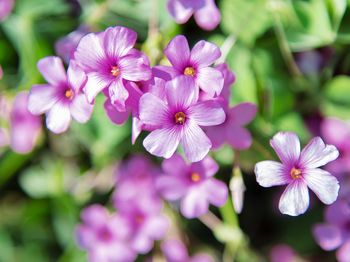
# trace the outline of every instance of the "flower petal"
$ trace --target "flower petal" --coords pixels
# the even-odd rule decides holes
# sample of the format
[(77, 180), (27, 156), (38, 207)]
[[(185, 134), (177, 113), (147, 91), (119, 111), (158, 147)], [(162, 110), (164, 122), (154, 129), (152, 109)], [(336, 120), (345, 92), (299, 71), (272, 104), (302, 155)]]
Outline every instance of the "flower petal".
[(196, 22), (202, 29), (210, 31), (211, 30), (215, 29), (219, 24), (221, 20), (221, 15), (220, 11), (215, 4), (214, 0), (206, 0), (206, 3), (203, 8), (201, 8), (194, 13), (194, 17)]
[(187, 218), (191, 219), (192, 218), (198, 217), (207, 213), (208, 212), (209, 204), (207, 200), (203, 195), (203, 190), (200, 189), (202, 188), (194, 188), (182, 199), (180, 209), (181, 213)]
[(325, 165), (330, 162), (338, 158), (339, 154), (339, 153), (336, 147), (332, 145), (325, 145), (323, 141), (320, 137), (315, 137), (310, 141), (306, 147), (302, 150), (300, 158), (300, 162), (304, 167), (311, 168), (316, 168)]
[(306, 169), (303, 176), (308, 186), (317, 196), (323, 203), (327, 204), (331, 204), (337, 200), (338, 194), (339, 188), (340, 188), (338, 180), (328, 172), (324, 170), (320, 169)]
[(65, 132), (68, 128), (70, 124), (71, 120), (71, 116), (69, 108), (69, 105), (59, 101), (47, 112), (46, 123), (48, 129), (54, 133), (58, 134), (61, 133)]
[(169, 0), (167, 4), (167, 8), (171, 16), (175, 19), (176, 23), (181, 24), (183, 24), (187, 22), (193, 13), (193, 8), (190, 6), (183, 4), (183, 1), (181, 0)]
[(213, 97), (215, 94), (218, 95), (220, 94), (223, 88), (224, 80), (222, 73), (218, 70), (214, 68), (208, 67), (204, 67), (206, 68), (200, 68), (198, 71), (197, 80), (199, 85), (202, 90), (206, 92), (209, 96)]
[(177, 148), (181, 138), (183, 132), (176, 127), (167, 127), (169, 128), (158, 129), (153, 131), (147, 136), (143, 142), (143, 144), (147, 151), (156, 156), (167, 158), (169, 158), (173, 155)]
[(90, 103), (92, 103), (97, 95), (99, 93), (110, 85), (113, 80), (111, 79), (106, 78), (101, 74), (97, 72), (92, 72), (87, 75), (88, 79), (84, 88), (84, 91), (89, 102)]
[(192, 78), (184, 76), (180, 76), (166, 83), (166, 95), (169, 106), (178, 109), (183, 110), (198, 100), (198, 88), (196, 88), (195, 84)]
[[(178, 154), (174, 154), (171, 158), (167, 159), (165, 159), (162, 163), (162, 168), (165, 174), (180, 177), (178, 176), (183, 176), (187, 177), (187, 174), (185, 173), (189, 172), (189, 169), (183, 158)], [(174, 166), (178, 167), (175, 170)]]
[(176, 69), (180, 71), (182, 70), (188, 65), (190, 56), (190, 51), (188, 43), (186, 37), (182, 35), (178, 35), (172, 39), (168, 45), (164, 50), (164, 52), (166, 56), (170, 62)]
[(245, 125), (249, 123), (255, 118), (257, 111), (257, 107), (254, 103), (244, 102), (246, 103), (241, 103), (231, 108), (230, 108), (228, 113), (230, 117), (230, 121), (231, 121), (236, 125)]
[(117, 26), (115, 27), (111, 27), (105, 30), (103, 41), (103, 46), (106, 53), (110, 58), (117, 58), (121, 57), (125, 55), (132, 49), (136, 42), (137, 36), (136, 32), (132, 30), (125, 27)]
[(240, 150), (246, 149), (250, 147), (252, 143), (252, 137), (249, 131), (246, 129), (242, 127), (238, 126), (230, 126), (232, 127), (226, 129), (226, 134), (227, 142), (234, 148)]
[(347, 122), (340, 120), (336, 118), (327, 118), (322, 122), (321, 129), (321, 133), (323, 138), (329, 143), (331, 143), (337, 146), (341, 146), (344, 142), (345, 140), (349, 140), (350, 138), (350, 126)]
[(300, 153), (300, 143), (299, 139), (295, 133), (289, 132), (278, 132), (270, 141), (270, 143), (280, 159), (284, 164), (291, 165), (295, 164), (295, 162), (299, 159)]
[(157, 190), (162, 197), (168, 200), (172, 201), (180, 199), (186, 192), (187, 190), (186, 181), (180, 177), (172, 175), (162, 175), (156, 179), (156, 186)]
[(89, 104), (86, 97), (83, 93), (79, 93), (81, 94), (76, 95), (70, 104), (70, 111), (72, 116), (77, 122), (82, 123), (86, 123), (91, 117), (93, 110), (93, 105)]
[(220, 105), (214, 101), (203, 101), (197, 103), (189, 108), (189, 117), (197, 123), (198, 125), (203, 126), (213, 126), (218, 125), (224, 122), (226, 116), (224, 111)]
[(339, 227), (335, 225), (329, 224), (316, 224), (313, 228), (313, 234), (317, 242), (322, 248), (323, 249), (328, 251), (333, 250), (339, 247), (342, 243), (342, 233)]
[(203, 131), (197, 124), (190, 120), (186, 122), (186, 126), (184, 128), (184, 133), (182, 138), (181, 141), (186, 157), (190, 162), (196, 162), (202, 160), (208, 153), (211, 147), (211, 143), (209, 139), (205, 134)]
[(222, 206), (226, 203), (228, 196), (228, 189), (226, 185), (226, 184), (219, 180), (213, 178), (206, 180), (205, 185), (207, 194), (207, 198), (210, 203), (211, 204), (218, 207)]
[(150, 79), (152, 75), (152, 71), (148, 65), (144, 63), (144, 61), (143, 57), (132, 55), (128, 55), (119, 60), (119, 64), (122, 78), (123, 78), (130, 81), (144, 81)]
[(350, 251), (350, 240), (348, 240), (337, 250), (336, 254), (337, 260), (340, 262), (350, 262), (350, 255), (349, 257)]
[(173, 239), (169, 240), (167, 240), (161, 244), (161, 249), (165, 256), (168, 262), (177, 262), (188, 261), (189, 259), (188, 254), (186, 248), (183, 244), (183, 243), (177, 240)]
[(267, 187), (282, 185), (288, 184), (290, 182), (290, 178), (286, 175), (284, 168), (284, 167), (281, 163), (274, 161), (260, 161), (262, 162), (258, 162), (255, 166), (255, 170), (254, 170), (256, 177), (256, 179), (260, 186)]
[(154, 95), (150, 93), (145, 93), (140, 99), (140, 119), (144, 124), (149, 125), (158, 126), (160, 127), (165, 125), (169, 122), (168, 117), (168, 109), (166, 105), (161, 99)]
[(46, 85), (33, 85), (30, 91), (29, 96), (28, 105), (28, 109), (31, 113), (35, 115), (39, 115), (48, 111), (59, 99), (59, 97), (57, 91), (53, 86), (45, 84)]
[(76, 93), (80, 92), (84, 86), (87, 80), (87, 77), (83, 70), (79, 67), (77, 65), (75, 61), (73, 60), (71, 60), (67, 72), (69, 85), (75, 92)]
[(38, 62), (37, 66), (40, 72), (48, 83), (54, 86), (61, 85), (67, 83), (67, 78), (65, 69), (62, 62), (61, 58), (53, 56), (43, 58)]
[(297, 216), (304, 213), (307, 209), (309, 205), (309, 195), (307, 185), (303, 181), (297, 180), (288, 185), (281, 197), (279, 203), (279, 208), (281, 212), (281, 213), (286, 214), (292, 216)]
[(138, 137), (141, 133), (142, 131), (143, 125), (142, 121), (138, 120), (140, 119), (136, 117), (132, 117), (132, 138), (131, 136), (132, 144), (134, 145)]
[(212, 64), (221, 56), (221, 52), (218, 46), (212, 43), (202, 40), (195, 45), (191, 51), (191, 61), (196, 64), (199, 68), (206, 67), (210, 66)]
[(123, 83), (122, 79), (120, 78), (118, 78), (111, 83), (108, 89), (109, 93), (109, 97), (111, 101), (111, 103), (115, 106), (117, 110), (122, 111), (126, 111), (125, 103), (129, 96), (129, 94)]

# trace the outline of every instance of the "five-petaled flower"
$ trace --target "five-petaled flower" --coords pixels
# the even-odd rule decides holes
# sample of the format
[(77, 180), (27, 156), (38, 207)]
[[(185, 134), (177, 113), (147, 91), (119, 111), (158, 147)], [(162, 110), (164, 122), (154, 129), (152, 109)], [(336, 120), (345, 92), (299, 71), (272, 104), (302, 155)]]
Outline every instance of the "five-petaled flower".
[(255, 171), (257, 181), (261, 186), (266, 187), (281, 185), (288, 185), (279, 202), (279, 209), (284, 214), (295, 216), (302, 214), (306, 211), (309, 205), (309, 199), (308, 186), (324, 204), (331, 204), (336, 201), (339, 189), (339, 184), (337, 179), (328, 172), (319, 168), (338, 158), (339, 153), (335, 146), (331, 145), (326, 145), (320, 137), (314, 137), (304, 149), (300, 152), (300, 143), (296, 134), (289, 132), (278, 132), (270, 142), (271, 145), (276, 152), (282, 163), (274, 161), (263, 161), (256, 164)]

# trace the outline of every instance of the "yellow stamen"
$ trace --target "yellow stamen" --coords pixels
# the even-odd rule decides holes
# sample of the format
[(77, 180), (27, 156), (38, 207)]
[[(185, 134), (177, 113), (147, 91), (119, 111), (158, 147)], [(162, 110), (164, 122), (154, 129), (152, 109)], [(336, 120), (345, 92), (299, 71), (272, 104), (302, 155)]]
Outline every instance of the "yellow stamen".
[(193, 77), (194, 75), (195, 77), (196, 72), (194, 68), (192, 67), (186, 67), (184, 70), (184, 75)]
[(120, 74), (120, 70), (118, 66), (112, 66), (111, 73), (114, 77), (118, 77)]
[(65, 92), (65, 97), (69, 99), (72, 99), (74, 97), (74, 93), (72, 89), (67, 89)]
[(197, 173), (195, 172), (191, 174), (191, 180), (194, 182), (199, 182), (201, 179), (200, 175)]
[(298, 179), (302, 177), (302, 171), (299, 169), (293, 167), (290, 172), (291, 177), (294, 179)]
[(175, 123), (177, 124), (181, 124), (181, 125), (185, 123), (186, 117), (186, 116), (183, 112), (179, 112), (175, 114)]

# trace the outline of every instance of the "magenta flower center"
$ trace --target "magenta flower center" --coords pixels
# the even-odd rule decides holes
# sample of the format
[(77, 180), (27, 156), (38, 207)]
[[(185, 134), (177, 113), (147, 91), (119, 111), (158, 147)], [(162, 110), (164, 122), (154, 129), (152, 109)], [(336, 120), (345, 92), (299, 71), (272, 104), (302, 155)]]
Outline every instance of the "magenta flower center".
[(195, 77), (196, 71), (193, 67), (192, 67), (186, 67), (184, 70), (184, 75), (193, 77), (194, 75)]
[(186, 116), (185, 113), (181, 112), (177, 112), (175, 115), (175, 123), (178, 124), (182, 125), (184, 124), (186, 120)]
[(143, 215), (139, 214), (140, 215), (136, 215), (135, 218), (135, 222), (139, 225), (143, 223), (145, 219), (145, 217)]
[(290, 176), (295, 180), (296, 179), (300, 179), (302, 176), (302, 171), (300, 169), (293, 167), (290, 172)]
[(67, 99), (72, 100), (74, 96), (74, 91), (72, 89), (68, 88), (69, 89), (66, 89), (64, 94)]
[(117, 77), (120, 75), (120, 70), (118, 66), (112, 66), (111, 71), (110, 71), (112, 75), (112, 76)]
[(195, 182), (199, 182), (201, 179), (201, 177), (198, 173), (195, 172), (191, 173), (191, 177), (190, 175), (191, 181)]
[(105, 241), (107, 242), (111, 240), (112, 240), (113, 237), (109, 229), (108, 231), (108, 228), (105, 228), (105, 227), (101, 229), (98, 235), (99, 235), (99, 239), (103, 240), (101, 241)]

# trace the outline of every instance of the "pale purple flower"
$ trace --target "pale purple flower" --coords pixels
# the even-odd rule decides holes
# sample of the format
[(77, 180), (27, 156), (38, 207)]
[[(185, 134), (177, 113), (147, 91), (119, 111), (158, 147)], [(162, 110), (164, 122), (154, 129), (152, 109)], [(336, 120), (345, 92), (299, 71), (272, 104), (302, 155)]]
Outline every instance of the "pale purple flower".
[(340, 200), (335, 203), (327, 208), (325, 214), (325, 218), (326, 222), (321, 224), (316, 224), (313, 228), (313, 233), (315, 238), (317, 242), (321, 247), (323, 249), (328, 251), (337, 249), (336, 255), (339, 262), (349, 262), (350, 260), (350, 207), (349, 203), (343, 200)]
[(214, 127), (210, 127), (206, 128), (206, 133), (210, 139), (212, 143), (214, 149), (221, 147), (225, 142), (232, 146), (233, 148), (241, 150), (246, 149), (250, 147), (252, 143), (252, 137), (249, 131), (245, 128), (243, 126), (251, 122), (255, 117), (257, 110), (256, 105), (248, 102), (244, 102), (246, 103), (241, 103), (231, 108), (225, 107), (226, 118), (225, 122), (220, 125)]
[(194, 218), (202, 215), (208, 212), (209, 204), (216, 206), (221, 206), (225, 204), (228, 196), (228, 190), (226, 184), (221, 181), (216, 179), (213, 177), (217, 172), (219, 168), (216, 162), (208, 156), (201, 161), (187, 165), (180, 155), (175, 154), (172, 158), (163, 161), (162, 167), (165, 174), (157, 178), (156, 185), (159, 192), (166, 199), (172, 201), (181, 200), (180, 210), (183, 215), (188, 218)]
[(183, 75), (195, 82), (196, 86), (198, 86), (211, 97), (221, 94), (224, 82), (224, 77), (220, 70), (219, 70), (210, 66), (221, 56), (221, 51), (215, 44), (202, 40), (200, 41), (190, 50), (187, 40), (182, 34), (173, 38), (164, 51), (166, 56), (172, 65), (172, 67), (163, 66), (162, 68), (170, 73), (174, 77)]
[(340, 153), (340, 157), (335, 161), (327, 165), (327, 170), (337, 175), (341, 175), (347, 172), (350, 172), (350, 124), (346, 122), (339, 119), (333, 118), (325, 118), (321, 125), (321, 133), (326, 142), (335, 145), (338, 149)]
[(88, 75), (88, 80), (84, 90), (90, 103), (94, 100), (95, 96), (102, 91), (106, 92), (110, 98), (113, 105), (120, 111), (125, 111), (125, 103), (129, 95), (125, 85), (125, 81), (139, 81), (151, 79), (151, 72), (148, 60), (142, 53), (132, 48), (135, 44), (137, 36), (136, 32), (124, 27), (118, 27), (109, 28), (100, 33), (91, 33), (83, 37), (80, 42), (74, 55), (76, 61)]
[(273, 247), (270, 252), (270, 262), (294, 262), (299, 261), (299, 258), (295, 251), (288, 245), (284, 244), (280, 244)]
[(70, 33), (66, 36), (59, 39), (55, 44), (55, 51), (58, 56), (60, 56), (67, 64), (72, 59), (74, 59), (74, 53), (82, 37), (89, 33), (90, 33), (90, 31), (88, 27), (83, 25), (76, 30)]
[(13, 0), (0, 0), (0, 21), (2, 21), (6, 19), (7, 17), (11, 12), (13, 8), (15, 1)]
[(212, 30), (217, 27), (221, 20), (221, 16), (220, 12), (215, 3), (215, 0), (168, 0), (167, 7), (169, 12), (174, 19), (177, 23), (182, 24), (186, 23), (193, 14), (196, 22), (202, 29), (207, 30)]
[(242, 212), (244, 200), (244, 194), (246, 190), (246, 189), (241, 173), (239, 172), (238, 174), (234, 174), (234, 175), (231, 179), (229, 184), (229, 188), (231, 192), (232, 196), (232, 203), (236, 213), (240, 214)]
[(331, 204), (336, 201), (339, 189), (339, 184), (337, 179), (328, 172), (319, 168), (336, 159), (339, 155), (337, 148), (332, 145), (326, 145), (320, 137), (314, 137), (304, 149), (300, 152), (300, 142), (296, 134), (289, 132), (279, 132), (273, 138), (270, 143), (280, 159), (282, 163), (274, 161), (263, 161), (256, 164), (255, 171), (257, 181), (261, 186), (266, 187), (281, 185), (288, 185), (281, 197), (279, 203), (279, 209), (284, 214), (295, 216), (302, 214), (306, 211), (309, 205), (309, 196), (308, 187), (312, 190), (321, 201), (326, 204)]
[(83, 249), (87, 250), (89, 262), (132, 262), (136, 258), (136, 254), (129, 244), (128, 240), (131, 234), (130, 228), (127, 224), (125, 220), (120, 218), (117, 214), (110, 214), (103, 206), (95, 204), (83, 210), (81, 214), (82, 221), (83, 223), (77, 226), (76, 233), (76, 238), (79, 246)]
[(13, 103), (12, 108), (10, 115), (10, 146), (15, 152), (23, 154), (29, 153), (34, 147), (40, 134), (41, 130), (41, 118), (30, 113), (27, 108), (28, 104), (28, 92), (21, 92), (16, 95)]
[(195, 87), (193, 81), (186, 77), (180, 76), (166, 83), (166, 99), (162, 100), (156, 95), (149, 93), (143, 95), (140, 100), (140, 119), (143, 123), (154, 127), (154, 130), (147, 136), (143, 142), (144, 147), (152, 154), (160, 157), (169, 158), (173, 155), (180, 142), (182, 145), (186, 156), (189, 161), (193, 162), (202, 160), (207, 154), (211, 147), (211, 142), (199, 126), (211, 126), (221, 124), (225, 119), (225, 115), (224, 111), (216, 101), (198, 101), (198, 91)]
[(192, 257), (190, 257), (186, 248), (184, 244), (178, 240), (172, 239), (166, 241), (161, 245), (161, 249), (165, 257), (167, 262), (214, 262), (213, 258), (206, 254), (201, 253), (197, 254)]
[(90, 119), (93, 109), (92, 105), (88, 103), (85, 94), (82, 93), (82, 89), (86, 82), (86, 75), (72, 60), (68, 68), (67, 75), (61, 59), (57, 57), (47, 57), (42, 59), (38, 63), (38, 68), (41, 73), (48, 83), (49, 84), (34, 85), (31, 90), (29, 96), (28, 108), (31, 113), (35, 115), (46, 113), (46, 125), (53, 133), (61, 133), (67, 130), (70, 124), (72, 116), (78, 123), (85, 123)]

